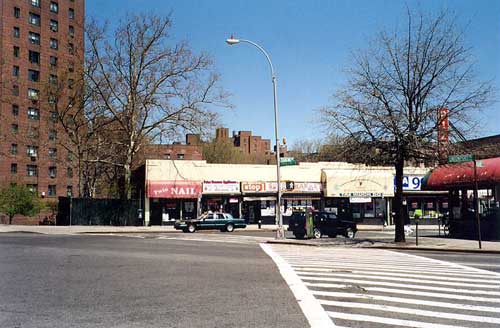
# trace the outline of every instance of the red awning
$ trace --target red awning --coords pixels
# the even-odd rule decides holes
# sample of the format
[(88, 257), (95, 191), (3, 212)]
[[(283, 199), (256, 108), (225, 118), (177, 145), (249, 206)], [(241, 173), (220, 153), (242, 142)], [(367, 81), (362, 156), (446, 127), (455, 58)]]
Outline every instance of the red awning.
[[(473, 188), (474, 184), (474, 178), (473, 161), (456, 164), (448, 164), (440, 166), (434, 169), (425, 177), (422, 188), (425, 190), (445, 190), (459, 188)], [(485, 187), (500, 184), (500, 157), (496, 158), (478, 160), (477, 171), (478, 181), (479, 187)]]

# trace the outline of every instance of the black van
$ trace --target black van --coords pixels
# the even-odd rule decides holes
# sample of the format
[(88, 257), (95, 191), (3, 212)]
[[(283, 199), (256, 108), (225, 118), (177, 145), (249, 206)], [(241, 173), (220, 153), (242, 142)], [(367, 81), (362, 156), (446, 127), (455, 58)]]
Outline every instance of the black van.
[[(313, 212), (314, 238), (320, 238), (323, 236), (328, 236), (334, 238), (338, 235), (342, 235), (349, 239), (353, 239), (357, 231), (356, 224), (352, 221), (341, 219), (335, 214), (328, 212)], [(292, 231), (294, 235), (297, 239), (301, 239), (305, 237), (306, 233), (306, 213), (302, 212), (293, 212), (289, 222), (288, 231)]]

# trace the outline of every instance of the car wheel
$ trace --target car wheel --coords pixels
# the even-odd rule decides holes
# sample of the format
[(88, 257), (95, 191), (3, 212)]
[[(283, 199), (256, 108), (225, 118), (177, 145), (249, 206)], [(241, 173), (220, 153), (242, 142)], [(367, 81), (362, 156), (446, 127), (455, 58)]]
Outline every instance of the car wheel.
[(297, 239), (303, 239), (305, 235), (302, 233), (294, 233), (294, 235), (296, 238)]
[(234, 225), (230, 223), (230, 224), (227, 225), (225, 229), (227, 232), (233, 232), (234, 230)]
[(349, 239), (353, 239), (355, 235), (355, 234), (354, 230), (351, 228), (347, 228), (345, 232), (345, 237)]
[(194, 233), (196, 230), (196, 226), (194, 224), (190, 224), (187, 229), (189, 233)]
[(314, 228), (313, 233), (315, 239), (320, 239), (322, 236), (321, 230), (318, 228)]

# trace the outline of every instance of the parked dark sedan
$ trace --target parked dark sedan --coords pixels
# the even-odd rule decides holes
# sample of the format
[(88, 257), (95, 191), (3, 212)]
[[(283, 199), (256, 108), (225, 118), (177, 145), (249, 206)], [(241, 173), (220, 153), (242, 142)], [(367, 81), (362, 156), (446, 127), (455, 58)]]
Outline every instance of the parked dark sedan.
[[(313, 232), (314, 238), (320, 238), (323, 236), (328, 236), (333, 238), (338, 235), (342, 235), (349, 239), (353, 239), (357, 231), (356, 224), (352, 221), (341, 219), (334, 213), (324, 212), (313, 212)], [(294, 212), (291, 217), (289, 222), (288, 231), (292, 231), (296, 238), (301, 239), (306, 236), (306, 213), (302, 212)]]
[(198, 230), (219, 229), (217, 230), (231, 232), (236, 228), (245, 228), (247, 223), (242, 219), (235, 219), (231, 214), (225, 213), (205, 213), (196, 219), (190, 220), (179, 220), (175, 222), (174, 227), (175, 229), (180, 230), (184, 232), (188, 232), (192, 233)]

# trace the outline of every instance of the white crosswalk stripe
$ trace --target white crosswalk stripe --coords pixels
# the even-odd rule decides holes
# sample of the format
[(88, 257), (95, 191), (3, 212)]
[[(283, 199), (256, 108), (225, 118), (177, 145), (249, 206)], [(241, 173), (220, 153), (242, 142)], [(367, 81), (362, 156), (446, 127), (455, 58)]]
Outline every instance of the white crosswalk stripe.
[[(283, 275), (285, 275), (283, 266), (291, 268), (291, 272), (297, 279), (319, 303), (324, 311), (336, 326), (349, 327), (420, 327), (425, 328), (486, 327), (500, 327), (500, 274), (493, 272), (458, 264), (402, 253), (377, 249), (363, 249), (306, 247), (286, 245), (263, 245), (264, 250), (274, 259)], [(302, 307), (306, 314), (307, 308)]]

